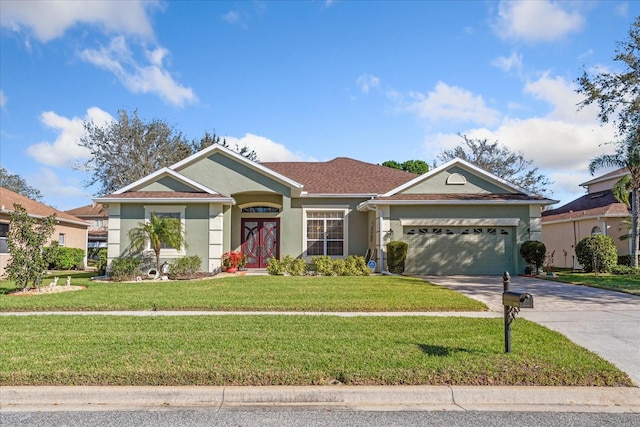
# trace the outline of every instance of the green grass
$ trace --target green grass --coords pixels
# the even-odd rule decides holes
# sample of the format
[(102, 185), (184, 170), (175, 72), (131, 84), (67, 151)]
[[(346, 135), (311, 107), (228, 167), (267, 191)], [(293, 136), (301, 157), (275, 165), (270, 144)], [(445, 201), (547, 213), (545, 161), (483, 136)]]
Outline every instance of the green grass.
[(556, 281), (605, 289), (636, 295), (640, 295), (640, 275), (616, 275), (599, 273), (597, 276), (593, 273), (577, 273), (570, 271), (554, 271), (557, 277), (552, 278), (544, 276), (545, 278)]
[(502, 319), (435, 318), (413, 317), (371, 317), (341, 318), (334, 316), (191, 316), (169, 317), (99, 316), (54, 316), (9, 316), (1, 318), (0, 339), (0, 385), (325, 385), (337, 381), (350, 385), (497, 385), (632, 386), (628, 376), (594, 354), (574, 344), (559, 334), (519, 318), (512, 326), (512, 354), (504, 354)]
[[(484, 304), (461, 295), (451, 290), (414, 278), (395, 276), (344, 277), (288, 277), (266, 276), (240, 276), (234, 277), (193, 281), (118, 283), (104, 283), (92, 282), (85, 277), (73, 277), (72, 285), (87, 285), (87, 290), (28, 296), (0, 295), (0, 311), (67, 311), (160, 310), (282, 311), (480, 311), (488, 309)], [(8, 282), (0, 282), (6, 293), (15, 288)], [(65, 273), (60, 280), (64, 281)]]

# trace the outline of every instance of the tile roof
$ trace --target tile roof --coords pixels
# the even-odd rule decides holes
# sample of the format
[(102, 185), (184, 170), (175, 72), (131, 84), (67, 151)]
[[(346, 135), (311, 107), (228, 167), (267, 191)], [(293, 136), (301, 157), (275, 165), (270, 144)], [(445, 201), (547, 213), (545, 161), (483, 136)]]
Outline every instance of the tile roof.
[(343, 157), (339, 157), (326, 162), (263, 162), (262, 165), (278, 173), (304, 185), (303, 190), (310, 194), (383, 194), (417, 177), (419, 175), (399, 170)]
[(19, 194), (2, 187), (0, 187), (0, 206), (3, 210), (10, 211), (14, 211), (13, 204), (18, 204), (25, 208), (30, 215), (40, 216), (44, 217), (52, 214), (56, 214), (56, 219), (64, 221), (69, 221), (88, 225), (84, 220), (68, 213), (56, 209), (52, 207), (28, 198)]
[(542, 222), (578, 219), (586, 217), (603, 216), (616, 216), (618, 217), (630, 215), (629, 209), (623, 204), (617, 201), (613, 195), (612, 189), (598, 192), (589, 193), (567, 204), (555, 209), (544, 211), (542, 215)]

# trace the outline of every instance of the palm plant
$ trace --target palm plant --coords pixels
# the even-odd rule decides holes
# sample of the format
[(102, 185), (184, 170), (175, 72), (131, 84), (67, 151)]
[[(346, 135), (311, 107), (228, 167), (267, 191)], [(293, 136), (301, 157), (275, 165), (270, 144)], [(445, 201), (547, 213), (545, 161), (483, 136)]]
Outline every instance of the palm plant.
[[(589, 169), (592, 174), (598, 169), (610, 167), (625, 167), (629, 172), (629, 186), (632, 198), (631, 203), (631, 211), (632, 215), (631, 228), (631, 257), (632, 267), (637, 268), (638, 263), (639, 232), (638, 227), (640, 194), (640, 133), (635, 129), (627, 134), (627, 138), (623, 141), (616, 143), (617, 146), (614, 154), (604, 154), (592, 159), (589, 165)], [(620, 183), (620, 187), (625, 184)]]
[(148, 241), (155, 254), (157, 271), (160, 271), (160, 253), (163, 245), (178, 249), (186, 245), (186, 241), (183, 235), (181, 222), (178, 218), (159, 216), (152, 212), (149, 222), (140, 222), (136, 228), (131, 229), (128, 233), (131, 246), (134, 250), (139, 251), (143, 250), (146, 246)]

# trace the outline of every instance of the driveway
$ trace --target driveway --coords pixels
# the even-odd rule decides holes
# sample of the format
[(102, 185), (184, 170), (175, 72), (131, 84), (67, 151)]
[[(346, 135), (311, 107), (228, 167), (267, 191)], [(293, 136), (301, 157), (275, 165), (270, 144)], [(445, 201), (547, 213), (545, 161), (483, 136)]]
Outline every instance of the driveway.
[[(511, 278), (510, 290), (527, 292), (533, 295), (535, 309), (522, 309), (518, 316), (535, 322), (561, 333), (576, 343), (592, 351), (609, 361), (628, 374), (636, 385), (640, 387), (640, 297), (621, 293), (583, 286), (570, 285), (534, 278), (517, 276)], [(453, 289), (470, 297), (483, 302), (493, 311), (503, 312), (502, 299), (503, 281), (501, 276), (422, 276), (425, 280)]]

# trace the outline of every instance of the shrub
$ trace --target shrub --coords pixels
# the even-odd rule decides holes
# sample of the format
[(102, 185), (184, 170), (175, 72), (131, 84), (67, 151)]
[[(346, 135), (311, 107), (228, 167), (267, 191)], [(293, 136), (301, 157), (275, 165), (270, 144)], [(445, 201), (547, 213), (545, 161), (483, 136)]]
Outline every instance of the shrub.
[(387, 264), (389, 272), (397, 274), (402, 274), (405, 269), (405, 263), (407, 255), (408, 249), (408, 245), (406, 242), (396, 241), (392, 241), (387, 244)]
[(268, 260), (266, 271), (267, 270), (268, 274), (273, 275), (284, 275), (285, 273), (285, 267), (283, 262), (274, 257), (273, 257)]
[[(583, 267), (586, 272), (609, 272), (617, 263), (617, 249), (611, 237), (603, 235), (593, 235), (584, 238), (578, 242), (575, 249), (577, 260)], [(594, 260), (596, 264), (594, 267)]]
[(46, 260), (48, 265), (48, 269), (64, 270), (79, 269), (84, 269), (84, 251), (79, 248), (60, 247), (57, 242), (53, 242), (51, 246), (43, 248), (43, 255)]
[(535, 266), (537, 273), (543, 265), (546, 257), (546, 247), (543, 242), (530, 240), (522, 243), (520, 249), (520, 253), (524, 260), (529, 264)]
[(616, 265), (612, 267), (611, 273), (615, 274), (616, 275), (635, 275), (640, 274), (640, 268), (634, 268), (630, 266), (624, 265)]
[(201, 264), (201, 258), (196, 255), (192, 256), (186, 256), (182, 257), (172, 260), (169, 265), (168, 276), (173, 279), (176, 278), (188, 278), (192, 277), (200, 270)]
[(107, 261), (107, 249), (103, 248), (98, 251), (98, 261), (96, 265), (97, 271), (99, 275), (103, 275), (106, 273)]
[(356, 256), (350, 255), (345, 260), (346, 264), (346, 268), (350, 275), (355, 276), (366, 276), (370, 274), (370, 269), (367, 267), (365, 259), (363, 256)]
[(621, 255), (623, 256), (618, 256), (617, 260), (617, 264), (621, 266), (630, 266), (631, 264), (631, 256), (629, 255)]
[(333, 259), (332, 262), (332, 270), (335, 275), (340, 276), (348, 276), (349, 274), (347, 268), (346, 261), (343, 259)]
[(290, 260), (290, 261), (286, 266), (286, 271), (289, 275), (294, 276), (303, 276), (307, 274), (307, 264), (303, 259), (299, 258), (295, 258)]
[(115, 259), (111, 262), (111, 266), (109, 276), (115, 281), (121, 281), (133, 279), (138, 271), (141, 264), (141, 260), (137, 258), (131, 257), (120, 257)]
[(327, 256), (313, 256), (312, 259), (312, 268), (316, 274), (324, 276), (330, 276), (334, 275), (333, 264), (331, 257)]

